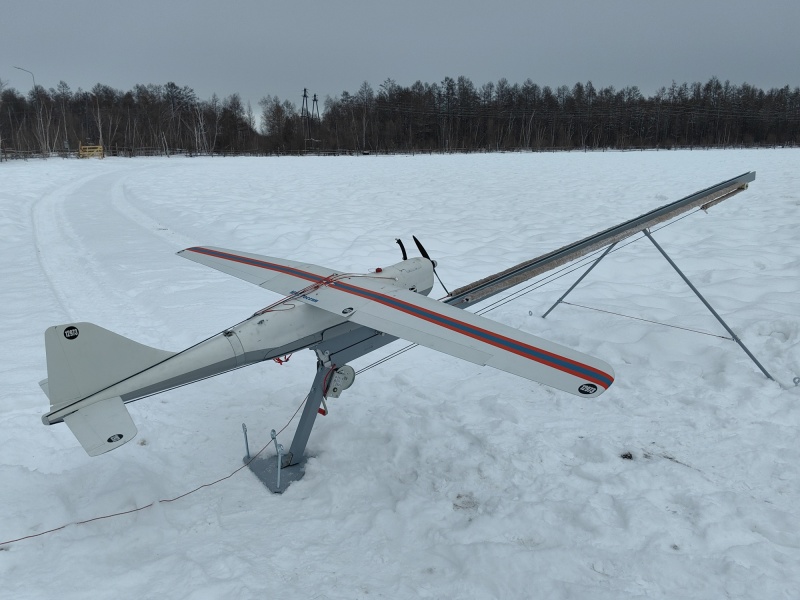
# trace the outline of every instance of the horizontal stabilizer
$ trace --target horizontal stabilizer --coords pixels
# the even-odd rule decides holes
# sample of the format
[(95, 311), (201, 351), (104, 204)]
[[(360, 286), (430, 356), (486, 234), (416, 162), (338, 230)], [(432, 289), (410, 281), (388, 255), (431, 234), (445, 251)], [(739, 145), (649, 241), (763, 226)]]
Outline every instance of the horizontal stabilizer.
[(96, 456), (114, 449), (126, 443), (135, 437), (137, 429), (132, 420), (120, 397), (113, 397), (90, 405), (64, 417), (64, 421), (83, 447), (89, 456)]

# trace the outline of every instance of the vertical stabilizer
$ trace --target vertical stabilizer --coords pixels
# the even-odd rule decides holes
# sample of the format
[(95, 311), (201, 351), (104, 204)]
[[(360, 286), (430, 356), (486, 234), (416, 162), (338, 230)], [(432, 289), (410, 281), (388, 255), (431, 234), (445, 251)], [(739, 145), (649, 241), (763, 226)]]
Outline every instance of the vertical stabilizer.
[(91, 323), (81, 322), (76, 324), (60, 325), (48, 328), (45, 333), (48, 378), (42, 388), (49, 397), (52, 408), (80, 400), (169, 358), (173, 353), (146, 346)]

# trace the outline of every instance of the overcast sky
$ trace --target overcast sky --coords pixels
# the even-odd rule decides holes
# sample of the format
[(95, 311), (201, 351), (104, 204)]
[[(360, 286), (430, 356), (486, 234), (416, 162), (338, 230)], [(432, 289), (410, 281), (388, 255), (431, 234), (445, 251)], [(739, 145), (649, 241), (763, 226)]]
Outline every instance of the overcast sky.
[(431, 83), (465, 74), (477, 86), (505, 77), (513, 84), (527, 80), (554, 87), (591, 80), (596, 87), (637, 85), (646, 96), (673, 82), (706, 81), (712, 76), (738, 84), (745, 82), (764, 88), (800, 85), (800, 0), (480, 0), (395, 0), (302, 0), (277, 2), (270, 0), (0, 0), (0, 79), (26, 94), (33, 84), (30, 74), (13, 68), (18, 65), (34, 73), (37, 84), (50, 89), (63, 80), (74, 90), (101, 83), (129, 91), (136, 83), (173, 83), (193, 88), (201, 100), (236, 92), (258, 112), (257, 101), (267, 94), (290, 100), (299, 107), (304, 86), (321, 99), (355, 91), (366, 80), (376, 89), (388, 77), (405, 86), (418, 80)]

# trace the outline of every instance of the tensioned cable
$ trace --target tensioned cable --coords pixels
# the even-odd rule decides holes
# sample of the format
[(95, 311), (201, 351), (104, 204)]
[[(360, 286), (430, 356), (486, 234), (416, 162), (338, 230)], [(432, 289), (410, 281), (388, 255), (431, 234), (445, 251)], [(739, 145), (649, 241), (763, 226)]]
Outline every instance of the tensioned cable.
[(734, 341), (733, 338), (699, 330), (669, 324), (653, 320), (646, 319), (602, 309), (587, 306), (575, 303), (564, 301), (561, 302), (568, 305), (604, 313), (628, 318), (669, 327), (702, 334), (727, 340)]
[[(603, 250), (601, 249), (581, 259), (578, 265), (571, 268), (568, 266), (561, 269), (552, 274), (547, 275), (544, 280), (539, 280), (523, 288), (524, 292), (520, 293), (523, 290), (518, 290), (491, 304), (475, 312), (475, 314), (481, 315), (512, 301), (534, 290), (571, 273), (583, 267), (586, 261), (596, 254)], [(355, 372), (356, 376), (370, 369), (386, 362), (418, 346), (420, 344), (412, 343), (374, 362)], [(570, 269), (557, 277), (555, 275), (568, 269)]]
[[(524, 296), (577, 270), (581, 269), (605, 248), (601, 248), (579, 259), (578, 264), (565, 266), (541, 279), (535, 281), (476, 311), (475, 314), (482, 315)], [(420, 344), (412, 343), (366, 366), (355, 372), (356, 376), (372, 368), (380, 365), (418, 346)], [(689, 329), (663, 323), (616, 313), (610, 313), (626, 317), (703, 334), (730, 340), (731, 338), (696, 330)], [(654, 233), (702, 210), (698, 208), (667, 223), (651, 231)], [(609, 254), (612, 254), (646, 237), (642, 235), (615, 247)], [(580, 306), (601, 312), (611, 312), (587, 307)]]
[[(554, 277), (555, 274), (548, 275), (545, 279), (551, 278), (550, 281), (537, 281), (538, 285), (521, 294), (519, 290), (505, 297), (505, 301), (500, 300), (482, 309), (475, 312), (475, 314), (481, 315), (518, 298), (527, 293), (554, 281), (561, 277), (569, 274), (573, 271), (581, 268), (584, 264), (580, 264), (572, 268), (558, 277)], [(418, 346), (420, 344), (412, 343), (374, 362), (355, 372), (356, 376), (357, 375), (386, 362)], [(580, 261), (584, 262), (593, 255), (589, 255)], [(570, 267), (565, 267), (555, 273), (563, 271)], [(530, 284), (529, 287), (534, 284)]]
[[(603, 250), (601, 249), (582, 258), (579, 262), (578, 266), (567, 266), (563, 267), (554, 273), (548, 275), (543, 279), (551, 281), (545, 281), (539, 280), (527, 286), (523, 290), (527, 289), (533, 285), (541, 284), (532, 289), (536, 289), (559, 278), (554, 276), (569, 268), (570, 270), (560, 276), (564, 276), (582, 267), (594, 254), (597, 254)], [(412, 343), (374, 362), (355, 372), (356, 376), (357, 375), (386, 362), (418, 346), (420, 344)], [(505, 303), (512, 301), (525, 294), (520, 294), (520, 289), (506, 296), (502, 299), (475, 312), (475, 314), (483, 314), (501, 306), (500, 302)]]

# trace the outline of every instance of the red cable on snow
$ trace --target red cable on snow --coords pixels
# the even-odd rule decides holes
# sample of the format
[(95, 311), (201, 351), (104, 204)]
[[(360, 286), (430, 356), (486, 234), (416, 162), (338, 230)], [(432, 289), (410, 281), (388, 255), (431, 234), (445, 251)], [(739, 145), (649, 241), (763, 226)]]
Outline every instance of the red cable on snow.
[[(232, 477), (237, 473), (246, 467), (262, 453), (272, 442), (270, 441), (261, 448), (256, 454), (252, 456), (248, 462), (239, 467), (229, 474), (212, 482), (203, 484), (187, 492), (173, 498), (161, 499), (150, 503), (144, 506), (124, 511), (104, 515), (70, 523), (48, 530), (14, 539), (0, 542), (0, 550), (6, 549), (4, 547), (10, 544), (56, 532), (64, 529), (70, 525), (80, 525), (87, 524), (92, 522), (142, 511), (159, 503), (170, 503), (192, 494), (204, 488), (213, 486)], [(281, 434), (290, 424), (305, 403), (308, 397), (305, 397), (287, 423), (277, 432), (276, 436)]]

